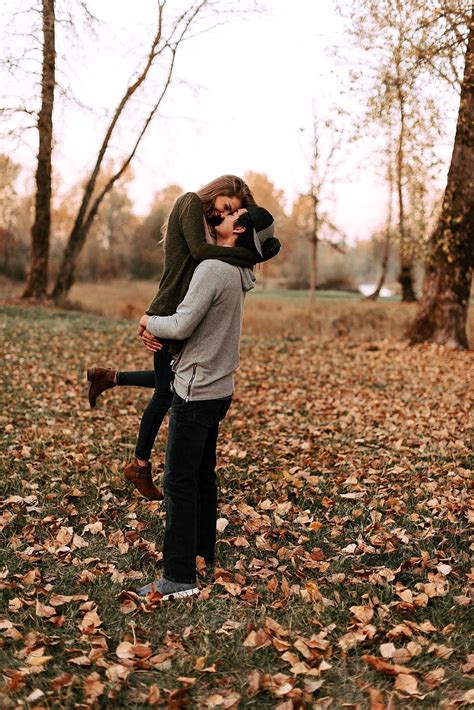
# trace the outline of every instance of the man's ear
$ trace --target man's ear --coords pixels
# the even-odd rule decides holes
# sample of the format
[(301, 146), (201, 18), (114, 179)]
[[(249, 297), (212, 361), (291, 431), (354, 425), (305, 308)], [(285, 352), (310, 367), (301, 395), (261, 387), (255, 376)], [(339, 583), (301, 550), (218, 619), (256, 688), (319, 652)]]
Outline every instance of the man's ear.
[(237, 225), (237, 226), (234, 227), (233, 232), (235, 234), (240, 234), (245, 232), (246, 231), (246, 227)]

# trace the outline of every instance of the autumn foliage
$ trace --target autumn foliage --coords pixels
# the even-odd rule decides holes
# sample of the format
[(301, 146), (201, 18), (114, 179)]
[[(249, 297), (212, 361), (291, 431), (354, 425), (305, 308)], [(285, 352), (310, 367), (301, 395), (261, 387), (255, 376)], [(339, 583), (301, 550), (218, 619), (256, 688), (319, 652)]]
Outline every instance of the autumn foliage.
[[(163, 603), (157, 595), (144, 602), (133, 591), (160, 571), (164, 511), (160, 502), (147, 502), (125, 488), (121, 478), (122, 463), (132, 455), (138, 420), (147, 392), (122, 388), (106, 394), (93, 412), (87, 408), (82, 374), (87, 364), (100, 363), (131, 368), (149, 364), (130, 324), (73, 312), (3, 308), (0, 318), (7, 341), (3, 373), (1, 425), (2, 501), (0, 511), (2, 609), (0, 615), (1, 708), (91, 707), (326, 708), (450, 708), (467, 707), (474, 698), (467, 681), (474, 659), (468, 652), (469, 572), (469, 484), (472, 473), (467, 420), (471, 405), (466, 375), (473, 360), (468, 352), (451, 352), (437, 346), (408, 347), (395, 339), (360, 341), (349, 333), (340, 337), (315, 336), (308, 329), (272, 338), (245, 335), (235, 400), (223, 427), (219, 449), (220, 495), (217, 569), (211, 577), (199, 562), (201, 594), (197, 599)], [(154, 454), (158, 482), (166, 432), (162, 432)]]

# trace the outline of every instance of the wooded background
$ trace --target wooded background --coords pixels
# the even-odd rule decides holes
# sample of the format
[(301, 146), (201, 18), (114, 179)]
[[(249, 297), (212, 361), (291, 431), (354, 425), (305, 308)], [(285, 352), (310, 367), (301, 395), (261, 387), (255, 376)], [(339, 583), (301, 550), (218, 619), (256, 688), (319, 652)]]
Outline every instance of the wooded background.
[[(383, 284), (398, 285), (402, 301), (413, 301), (423, 292), (417, 317), (408, 334), (412, 341), (430, 340), (456, 347), (467, 347), (466, 320), (471, 288), (473, 254), (474, 114), (473, 83), (473, 9), (466, 0), (360, 0), (353, 2), (338, 1), (337, 7), (345, 21), (345, 45), (334, 50), (351, 80), (341, 86), (341, 94), (364, 108), (351, 113), (342, 102), (325, 116), (315, 110), (306, 136), (308, 188), (291, 203), (266, 174), (247, 172), (245, 176), (259, 201), (274, 214), (284, 249), (280, 258), (264, 267), (264, 280), (286, 288), (309, 289), (311, 297), (317, 287), (357, 290), (360, 283), (374, 283), (372, 298), (378, 297)], [(38, 146), (35, 186), (30, 195), (17, 191), (23, 168), (11, 154), (0, 155), (0, 271), (9, 278), (26, 279), (24, 297), (65, 302), (75, 281), (121, 277), (158, 279), (162, 268), (162, 250), (158, 244), (163, 223), (176, 196), (189, 186), (169, 185), (156, 193), (149, 215), (138, 217), (128, 189), (134, 178), (134, 160), (146, 131), (160, 113), (163, 99), (173, 88), (175, 61), (189, 35), (209, 29), (219, 12), (220, 22), (233, 23), (235, 15), (224, 2), (202, 0), (183, 4), (175, 15), (163, 1), (156, 4), (156, 23), (141, 62), (115, 106), (111, 107), (88, 175), (82, 176), (67, 194), (55, 199), (55, 183), (62, 179), (54, 170), (55, 141), (54, 108), (61, 95), (64, 68), (56, 51), (57, 33), (70, 34), (80, 14), (82, 32), (93, 32), (95, 20), (84, 1), (73, 6), (45, 0), (36, 7), (10, 10), (16, 42), (4, 45), (3, 69), (29, 78), (23, 105), (12, 105), (12, 95), (6, 96), (3, 113), (10, 131), (20, 134), (36, 123)], [(338, 167), (357, 142), (370, 142), (370, 162), (377, 165), (386, 188), (386, 220), (368, 241), (350, 243), (331, 211), (330, 193), (341, 176)], [(442, 160), (438, 145), (447, 139), (448, 124), (443, 104), (453, 92), (460, 97), (446, 187), (436, 182)], [(119, 125), (129, 110), (138, 114), (121, 156), (109, 157)], [(30, 32), (21, 34), (17, 20), (20, 10)], [(32, 59), (41, 63), (41, 72), (29, 69)], [(154, 100), (143, 101), (150, 83)], [(152, 71), (159, 66), (159, 82)], [(246, 13), (259, 12), (253, 5)]]

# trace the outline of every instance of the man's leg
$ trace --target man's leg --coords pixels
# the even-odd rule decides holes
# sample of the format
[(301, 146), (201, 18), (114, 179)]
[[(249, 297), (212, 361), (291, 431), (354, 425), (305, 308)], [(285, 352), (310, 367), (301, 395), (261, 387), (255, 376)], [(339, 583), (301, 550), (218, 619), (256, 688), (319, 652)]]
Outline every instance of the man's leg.
[(202, 459), (198, 474), (198, 505), (197, 528), (197, 554), (205, 559), (206, 563), (211, 565), (214, 561), (215, 553), (217, 509), (217, 483), (215, 471), (216, 463), (216, 447), (218, 435), (218, 424), (208, 430)]
[(199, 501), (198, 508), (198, 525), (197, 554), (203, 557), (208, 565), (213, 563), (215, 558), (217, 507), (216, 452), (219, 424), (226, 415), (231, 403), (231, 398), (216, 401), (216, 423), (209, 429), (198, 474)]
[(173, 401), (170, 418), (164, 480), (166, 515), (165, 535), (163, 548), (164, 566), (164, 577), (170, 581), (182, 583), (194, 583), (196, 576), (195, 562), (197, 541), (198, 489), (198, 474), (208, 434), (208, 427), (196, 418), (196, 402), (186, 402), (175, 394)]
[(164, 576), (138, 590), (141, 597), (158, 590), (165, 600), (171, 596), (187, 596), (197, 593), (196, 580), (196, 556), (198, 548), (198, 534), (212, 563), (214, 558), (216, 511), (217, 505), (215, 471), (216, 456), (215, 452), (219, 422), (225, 415), (230, 404), (230, 399), (187, 402), (175, 394), (171, 410), (164, 481), (166, 514), (165, 538), (163, 547), (164, 567)]

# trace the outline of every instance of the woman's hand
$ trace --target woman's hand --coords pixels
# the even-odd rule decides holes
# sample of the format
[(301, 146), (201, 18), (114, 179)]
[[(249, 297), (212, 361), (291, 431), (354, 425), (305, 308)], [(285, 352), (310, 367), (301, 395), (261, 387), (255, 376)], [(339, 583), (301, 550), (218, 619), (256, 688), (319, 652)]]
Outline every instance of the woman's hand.
[(159, 351), (163, 348), (163, 344), (154, 336), (150, 332), (145, 329), (142, 333), (141, 338), (144, 345), (146, 349), (153, 353)]

